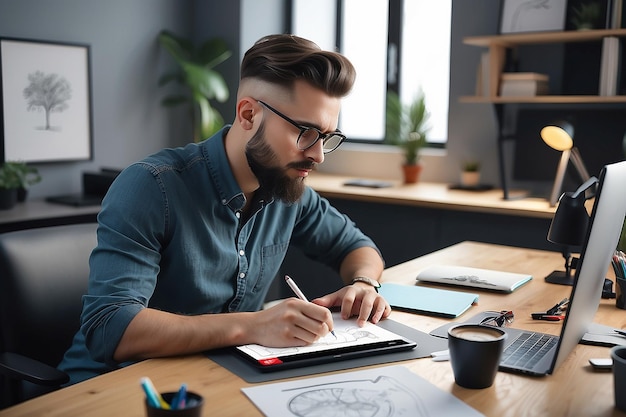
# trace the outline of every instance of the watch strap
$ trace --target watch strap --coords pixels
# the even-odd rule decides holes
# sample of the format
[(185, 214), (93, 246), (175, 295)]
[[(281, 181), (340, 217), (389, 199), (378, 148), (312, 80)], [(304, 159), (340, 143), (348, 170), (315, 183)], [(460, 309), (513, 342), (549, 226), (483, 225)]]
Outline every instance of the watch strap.
[(351, 283), (353, 284), (357, 282), (362, 282), (367, 284), (373, 287), (378, 293), (378, 290), (381, 286), (380, 282), (376, 280), (366, 277), (356, 276), (358, 277), (353, 278)]

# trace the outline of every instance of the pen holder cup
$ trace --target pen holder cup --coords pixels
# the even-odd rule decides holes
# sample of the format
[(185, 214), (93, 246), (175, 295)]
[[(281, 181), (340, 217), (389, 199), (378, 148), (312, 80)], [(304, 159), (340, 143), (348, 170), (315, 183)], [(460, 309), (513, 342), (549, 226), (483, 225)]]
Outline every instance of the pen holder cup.
[[(186, 404), (184, 408), (175, 410), (171, 410), (160, 408), (156, 408), (150, 405), (146, 399), (146, 407), (147, 417), (200, 417), (202, 414), (202, 408), (204, 404), (203, 397), (193, 392), (187, 392), (186, 400)], [(164, 400), (170, 405), (173, 397), (178, 393), (174, 392), (161, 393)]]
[(626, 309), (626, 278), (616, 277), (615, 282), (616, 303), (616, 307), (622, 309)]

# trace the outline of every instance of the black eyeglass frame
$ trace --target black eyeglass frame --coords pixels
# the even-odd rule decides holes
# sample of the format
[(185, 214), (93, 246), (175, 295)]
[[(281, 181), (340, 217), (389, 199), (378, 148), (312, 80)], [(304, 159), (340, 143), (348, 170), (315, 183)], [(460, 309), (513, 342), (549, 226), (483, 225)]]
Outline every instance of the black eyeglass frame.
[(482, 325), (487, 325), (495, 327), (506, 327), (514, 322), (514, 315), (513, 311), (509, 310), (503, 310), (501, 311), (493, 311), (487, 312), (494, 315), (483, 318), (480, 323)]
[[(301, 125), (268, 104), (261, 100), (257, 100), (257, 102), (295, 127), (300, 130), (296, 143), (299, 149), (303, 151), (313, 147), (321, 138), (323, 146), (323, 153), (327, 154), (335, 150), (346, 140), (346, 136), (338, 129), (333, 132), (326, 134), (322, 132), (317, 128), (310, 126)], [(309, 131), (315, 131), (317, 134), (317, 138), (308, 145), (304, 147), (300, 146), (300, 140), (304, 134)], [(328, 139), (334, 137), (338, 137), (339, 141), (333, 147), (329, 148), (324, 147)]]

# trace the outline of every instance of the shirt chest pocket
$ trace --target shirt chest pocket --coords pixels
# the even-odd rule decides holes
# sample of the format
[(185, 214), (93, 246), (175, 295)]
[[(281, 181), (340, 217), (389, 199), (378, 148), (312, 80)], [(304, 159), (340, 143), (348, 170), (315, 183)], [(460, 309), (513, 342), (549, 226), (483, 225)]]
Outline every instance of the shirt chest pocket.
[(258, 277), (252, 289), (253, 293), (266, 290), (267, 289), (278, 272), (283, 261), (287, 250), (289, 246), (289, 242), (282, 243), (264, 246), (262, 247), (260, 257), (260, 265), (258, 265)]

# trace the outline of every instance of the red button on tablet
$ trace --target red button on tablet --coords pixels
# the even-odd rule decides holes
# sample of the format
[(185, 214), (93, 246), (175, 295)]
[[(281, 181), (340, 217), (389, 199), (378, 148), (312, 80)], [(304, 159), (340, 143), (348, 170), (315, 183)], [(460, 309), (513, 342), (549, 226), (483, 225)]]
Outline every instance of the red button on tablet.
[(266, 359), (262, 359), (257, 361), (263, 366), (269, 366), (281, 364), (284, 363), (278, 358), (270, 358)]

